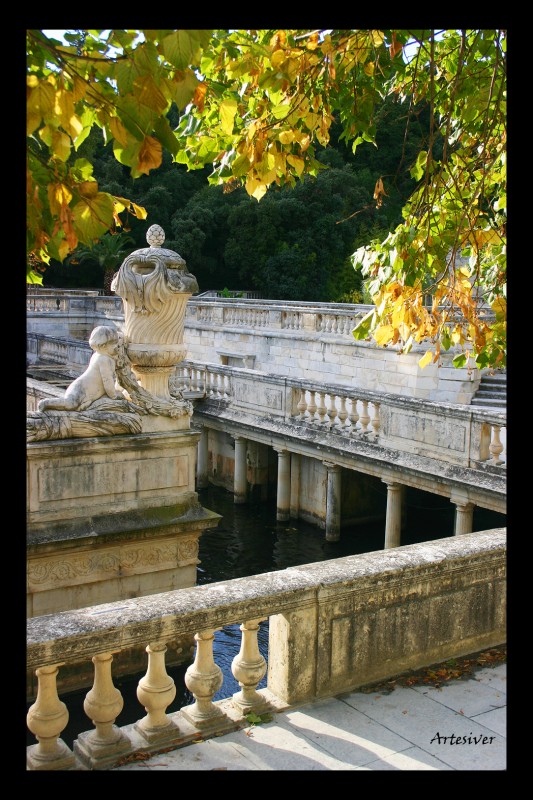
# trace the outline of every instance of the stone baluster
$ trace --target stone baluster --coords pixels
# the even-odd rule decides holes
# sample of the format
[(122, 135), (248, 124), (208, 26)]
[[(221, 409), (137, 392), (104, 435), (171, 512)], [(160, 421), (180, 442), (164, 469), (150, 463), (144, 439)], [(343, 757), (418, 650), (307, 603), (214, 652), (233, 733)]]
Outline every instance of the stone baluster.
[(27, 726), (39, 742), (27, 748), (27, 770), (68, 770), (76, 768), (76, 760), (73, 753), (59, 736), (66, 726), (69, 718), (68, 710), (63, 702), (59, 700), (57, 692), (57, 674), (63, 662), (59, 664), (38, 668), (36, 674), (38, 681), (38, 690), (36, 700), (27, 712)]
[(223, 390), (223, 376), (220, 372), (216, 376), (216, 398), (218, 399), (222, 399), (224, 395)]
[(212, 699), (223, 683), (223, 675), (221, 670), (215, 663), (213, 657), (213, 643), (215, 631), (221, 629), (207, 629), (196, 633), (194, 637), (197, 643), (196, 653), (194, 662), (186, 671), (184, 680), (187, 687), (194, 697), (196, 701), (191, 705), (181, 709), (181, 714), (193, 724), (198, 727), (207, 726), (215, 722), (222, 714), (220, 708), (213, 703)]
[(139, 681), (137, 689), (137, 698), (148, 714), (134, 725), (135, 729), (149, 742), (169, 741), (178, 738), (180, 734), (178, 728), (166, 712), (167, 707), (171, 704), (176, 695), (176, 689), (174, 681), (167, 673), (165, 663), (165, 655), (167, 648), (164, 642), (152, 642), (145, 648), (148, 655), (148, 668), (145, 676)]
[(338, 426), (337, 414), (338, 416), (338, 411), (336, 407), (336, 395), (332, 393), (329, 396), (329, 404), (327, 414), (328, 412), (329, 422), (330, 428), (334, 428), (337, 423)]
[(340, 427), (343, 431), (347, 425), (346, 421), (348, 417), (348, 412), (346, 407), (346, 403), (347, 399), (344, 395), (339, 398), (340, 402), (340, 409), (338, 413), (338, 418), (340, 423)]
[(315, 401), (316, 394), (315, 390), (309, 390), (309, 400), (307, 408), (309, 415), (308, 421), (312, 424), (315, 420), (315, 415), (317, 410), (316, 399)]
[(197, 368), (196, 373), (196, 390), (201, 393), (205, 394), (205, 382), (206, 372), (205, 368)]
[(233, 703), (241, 711), (244, 716), (252, 710), (257, 710), (267, 704), (262, 695), (258, 693), (257, 686), (266, 673), (267, 666), (264, 658), (259, 651), (258, 642), (258, 633), (260, 624), (266, 617), (245, 621), (240, 627), (242, 635), (240, 651), (234, 658), (231, 665), (233, 675), (238, 682), (241, 690), (233, 695)]
[(381, 427), (380, 410), (380, 403), (376, 402), (372, 403), (374, 416), (371, 421), (371, 425), (373, 429), (375, 435), (378, 436)]
[(368, 433), (368, 425), (370, 421), (370, 416), (368, 412), (368, 401), (362, 399), (362, 412), (360, 416), (360, 421), (362, 428), (362, 433)]
[(217, 387), (217, 377), (216, 373), (212, 372), (210, 374), (210, 389), (209, 396), (214, 399), (216, 397)]
[(113, 654), (109, 652), (96, 655), (92, 659), (94, 666), (94, 680), (92, 689), (87, 693), (83, 705), (86, 714), (95, 726), (95, 730), (80, 734), (74, 743), (74, 751), (85, 765), (91, 769), (104, 769), (114, 762), (121, 756), (131, 751), (131, 742), (122, 730), (114, 724), (117, 717), (123, 709), (124, 701), (120, 691), (113, 685), (111, 669)]
[(500, 433), (501, 427), (493, 424), (492, 429), (492, 433), (491, 442), (489, 447), (489, 451), (492, 457), (492, 464), (497, 464), (501, 463), (500, 455), (504, 449), (502, 444), (500, 440)]
[(357, 399), (351, 399), (350, 402), (351, 412), (350, 410), (349, 418), (351, 425), (351, 432), (355, 433), (357, 429), (357, 423), (359, 419), (359, 415), (357, 409)]
[(305, 390), (300, 388), (300, 397), (298, 402), (297, 407), (299, 414), (298, 419), (303, 420), (305, 419), (307, 407), (307, 403), (305, 397)]
[(331, 325), (332, 319), (330, 314), (326, 314), (328, 315), (325, 315), (325, 332), (328, 333), (331, 331)]
[(183, 366), (180, 371), (178, 386), (183, 391), (190, 391), (191, 387), (190, 382), (190, 371), (187, 366)]
[(325, 424), (325, 418), (327, 410), (325, 403), (325, 392), (318, 392), (319, 401), (317, 411), (319, 418), (319, 424)]
[(490, 457), (490, 450), (491, 430), (491, 426), (487, 424), (482, 424), (481, 428), (480, 443), (480, 448), (479, 452), (481, 461), (487, 461)]

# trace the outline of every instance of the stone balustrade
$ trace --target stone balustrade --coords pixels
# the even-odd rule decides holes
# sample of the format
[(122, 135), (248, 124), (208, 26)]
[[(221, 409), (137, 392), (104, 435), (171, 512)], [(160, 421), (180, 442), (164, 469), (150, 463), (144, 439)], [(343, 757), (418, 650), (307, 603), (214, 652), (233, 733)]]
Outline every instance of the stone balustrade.
[[(421, 369), (417, 364), (429, 345), (424, 342), (414, 345), (410, 353), (399, 354), (397, 347), (379, 348), (371, 342), (354, 340), (352, 331), (357, 321), (373, 307), (360, 304), (317, 303), (194, 295), (188, 299), (184, 325), (189, 360), (219, 363), (219, 352), (238, 353), (260, 371), (291, 377), (355, 385), (363, 389), (392, 392), (416, 398), (469, 405), (482, 377), (480, 371), (472, 367), (454, 368), (451, 362), (458, 348), (442, 353), (438, 363), (432, 363)], [(77, 296), (58, 290), (57, 296), (32, 293), (28, 298), (28, 331), (54, 336), (86, 339), (94, 326), (111, 322), (121, 328), (124, 321), (121, 297)]]
[[(281, 711), (293, 705), (331, 696), (414, 669), (505, 642), (506, 529), (496, 529), (281, 570), (264, 574), (32, 618), (27, 621), (27, 666), (36, 676), (37, 694), (27, 714), (27, 726), (38, 741), (26, 749), (28, 770), (105, 770), (140, 755), (180, 747), (198, 739), (220, 734), (245, 724), (248, 712)], [(57, 678), (62, 668), (84, 660), (94, 664), (94, 682), (85, 699), (84, 710), (94, 727), (77, 736), (71, 750), (61, 737), (69, 719), (68, 696), (58, 697)], [(113, 656), (126, 647), (144, 645), (147, 655), (146, 673), (138, 682), (139, 721), (121, 728), (117, 724), (125, 701), (113, 682)], [(196, 654), (183, 679), (195, 702), (175, 712), (168, 711), (176, 695), (176, 687), (166, 670), (167, 641), (194, 634)], [(240, 623), (241, 647), (230, 668), (241, 689), (230, 698), (212, 701), (222, 683), (221, 671), (213, 659), (213, 642), (220, 628)], [(269, 642), (267, 659), (259, 652), (257, 635), (261, 623), (269, 619)], [(267, 689), (256, 689), (266, 673)]]
[(329, 383), (318, 385), (311, 382), (269, 375), (245, 369), (186, 361), (181, 363), (176, 370), (175, 385), (191, 397), (226, 401), (233, 407), (241, 407), (248, 411), (253, 407), (254, 414), (264, 416), (278, 413), (287, 421), (349, 437), (356, 437), (401, 451), (428, 455), (443, 461), (470, 467), (496, 466), (506, 468), (506, 415), (475, 406), (463, 407), (424, 400), (415, 400), (388, 393), (358, 390), (348, 392), (347, 388)]

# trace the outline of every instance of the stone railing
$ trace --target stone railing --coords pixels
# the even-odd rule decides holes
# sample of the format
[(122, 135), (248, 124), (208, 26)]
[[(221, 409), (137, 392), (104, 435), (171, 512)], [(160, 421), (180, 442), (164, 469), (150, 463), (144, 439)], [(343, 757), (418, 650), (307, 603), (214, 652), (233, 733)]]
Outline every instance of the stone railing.
[[(397, 347), (379, 348), (372, 342), (354, 340), (352, 331), (357, 321), (373, 307), (361, 304), (317, 303), (208, 296), (202, 294), (188, 299), (185, 320), (185, 339), (190, 360), (239, 365), (237, 355), (261, 371), (290, 377), (329, 381), (396, 393), (411, 397), (469, 406), (478, 388), (481, 377), (480, 371), (469, 367), (455, 368), (451, 362), (458, 349), (452, 348), (441, 356), (438, 362), (421, 369), (418, 362), (427, 349), (427, 343), (417, 343), (409, 353), (399, 354)], [(28, 334), (32, 333), (86, 340), (95, 325), (112, 323), (120, 328), (125, 322), (121, 297), (77, 296), (58, 291), (56, 296), (32, 294), (28, 299)], [(229, 361), (221, 353), (231, 355)]]
[(194, 320), (200, 323), (226, 327), (269, 328), (277, 330), (319, 332), (343, 335), (350, 334), (357, 320), (366, 314), (372, 306), (362, 305), (323, 303), (309, 303), (294, 301), (259, 300), (253, 299), (241, 300), (237, 298), (203, 297), (191, 297), (188, 304), (186, 323), (194, 324)]
[[(287, 707), (334, 695), (414, 669), (505, 642), (506, 529), (496, 529), (317, 563), (239, 579), (32, 618), (27, 621), (27, 669), (36, 675), (37, 695), (27, 714), (27, 725), (38, 741), (27, 748), (27, 767), (31, 770), (107, 770), (140, 754), (176, 748), (193, 741), (214, 736), (244, 724), (249, 712), (280, 711)], [(84, 710), (94, 727), (78, 735), (71, 750), (61, 737), (69, 718), (68, 708), (57, 692), (57, 675), (62, 668), (90, 661), (94, 663), (94, 684), (85, 697)], [(140, 717), (136, 723), (121, 728), (116, 725), (125, 701), (113, 682), (113, 655), (135, 645), (147, 649), (147, 670), (137, 686)], [(197, 655), (185, 674), (185, 683), (195, 702), (174, 713), (166, 712), (176, 696), (176, 685), (165, 669), (167, 642), (194, 634)], [(212, 702), (223, 681), (222, 671), (214, 661), (213, 644), (217, 630), (240, 622), (241, 650), (232, 662), (232, 672), (241, 688), (232, 698)], [(257, 638), (260, 623), (269, 619), (269, 641), (267, 658), (260, 653)], [(256, 689), (267, 673), (267, 689)]]
[(82, 309), (89, 312), (123, 312), (122, 298), (114, 296), (103, 296), (95, 292), (79, 292), (59, 293), (51, 290), (47, 293), (32, 293), (27, 296), (26, 305), (27, 312), (59, 312), (67, 315), (73, 312), (78, 312)]
[(359, 438), (405, 452), (413, 452), (468, 467), (488, 465), (503, 468), (506, 464), (506, 414), (471, 406), (465, 407), (406, 398), (399, 395), (361, 390), (349, 390), (344, 386), (329, 384), (316, 385), (312, 382), (280, 377), (240, 368), (184, 361), (176, 369), (176, 386), (192, 398), (223, 401), (259, 416), (277, 416), (288, 422), (303, 424), (311, 430), (319, 430), (347, 437)]

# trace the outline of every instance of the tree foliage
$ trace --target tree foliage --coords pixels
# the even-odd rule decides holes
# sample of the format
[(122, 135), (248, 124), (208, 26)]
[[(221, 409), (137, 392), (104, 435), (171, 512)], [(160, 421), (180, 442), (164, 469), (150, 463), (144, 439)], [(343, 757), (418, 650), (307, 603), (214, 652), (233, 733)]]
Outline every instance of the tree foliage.
[[(28, 234), (29, 263), (62, 260), (81, 243), (88, 245), (132, 217), (143, 218), (147, 209), (125, 197), (100, 190), (89, 159), (78, 157), (78, 150), (96, 125), (133, 180), (160, 168), (165, 153), (190, 170), (212, 168), (208, 181), (228, 191), (241, 186), (258, 202), (271, 187), (296, 186), (305, 176), (316, 177), (326, 168), (318, 153), (330, 140), (335, 123), (341, 127), (339, 139), (355, 149), (375, 145), (387, 127), (387, 109), (393, 101), (404, 109), (405, 139), (422, 114), (428, 114), (428, 137), (415, 153), (404, 147), (388, 173), (376, 176), (372, 202), (378, 209), (407, 175), (418, 184), (403, 208), (400, 223), (381, 241), (368, 242), (353, 255), (353, 265), (363, 271), (375, 308), (353, 334), (408, 351), (414, 342), (433, 342), (422, 363), (438, 359), (442, 349), (457, 348), (457, 366), (472, 357), (480, 367), (505, 364), (506, 266), (506, 33), (501, 30), (339, 30), (325, 31), (91, 30), (67, 34), (68, 46), (31, 29), (27, 32)], [(287, 243), (281, 251), (269, 254), (286, 273), (300, 270), (306, 256)]]

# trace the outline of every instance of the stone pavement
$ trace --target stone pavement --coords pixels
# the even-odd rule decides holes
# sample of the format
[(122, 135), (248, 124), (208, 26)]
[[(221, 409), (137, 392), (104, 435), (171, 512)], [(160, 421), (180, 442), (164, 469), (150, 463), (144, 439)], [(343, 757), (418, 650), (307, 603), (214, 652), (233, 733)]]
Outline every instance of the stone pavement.
[(398, 686), (388, 693), (355, 691), (274, 714), (271, 721), (239, 730), (115, 768), (111, 771), (141, 770), (152, 773), (168, 770), (229, 770), (306, 771), (379, 770), (416, 771), (420, 770), (503, 771), (507, 769), (506, 746), (506, 662), (493, 667), (484, 667), (466, 679), (452, 680), (438, 688), (427, 685)]

